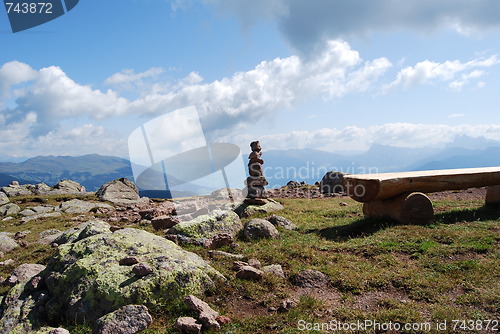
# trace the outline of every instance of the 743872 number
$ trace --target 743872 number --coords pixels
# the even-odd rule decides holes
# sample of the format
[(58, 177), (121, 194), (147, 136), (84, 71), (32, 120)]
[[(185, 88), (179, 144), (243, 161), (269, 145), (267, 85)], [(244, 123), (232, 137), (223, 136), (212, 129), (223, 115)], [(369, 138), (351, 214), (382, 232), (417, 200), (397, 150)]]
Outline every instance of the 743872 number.
[(7, 13), (9, 14), (12, 12), (26, 14), (52, 14), (52, 3), (36, 2), (26, 2), (22, 3), (5, 3), (7, 7)]

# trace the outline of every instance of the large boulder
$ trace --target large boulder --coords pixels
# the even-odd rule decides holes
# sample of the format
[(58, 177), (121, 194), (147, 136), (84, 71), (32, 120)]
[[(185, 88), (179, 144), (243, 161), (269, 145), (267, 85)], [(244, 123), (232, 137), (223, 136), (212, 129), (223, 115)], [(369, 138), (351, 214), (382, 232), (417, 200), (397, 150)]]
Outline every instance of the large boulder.
[(11, 251), (20, 245), (12, 238), (10, 237), (8, 233), (4, 232), (0, 232), (0, 252), (6, 253), (7, 252)]
[(0, 206), (0, 216), (7, 216), (14, 215), (20, 212), (21, 210), (21, 208), (17, 205), (13, 203), (7, 203), (7, 204)]
[[(184, 250), (169, 240), (142, 230), (127, 228), (113, 232), (94, 235), (59, 246), (58, 253), (49, 261), (44, 278), (51, 298), (45, 306), (50, 321), (59, 321), (64, 318), (68, 321), (82, 322), (87, 321), (94, 322), (100, 317), (125, 305), (136, 304), (144, 305), (151, 310), (159, 310), (189, 294), (199, 294), (219, 280), (224, 280), (223, 276), (197, 255)], [(142, 276), (134, 274), (134, 266), (120, 265), (120, 260), (128, 256), (137, 256), (146, 265), (152, 269), (152, 273)]]
[(53, 186), (50, 192), (56, 194), (76, 194), (85, 193), (86, 191), (85, 187), (74, 181), (67, 179), (65, 179), (60, 181), (55, 185)]
[(330, 171), (325, 174), (322, 179), (320, 183), (320, 191), (324, 194), (344, 193), (345, 192), (344, 188), (343, 179), (346, 174), (341, 172), (335, 171)]
[(31, 190), (28, 187), (28, 185), (21, 185), (13, 183), (6, 187), (2, 187), (0, 190), (5, 193), (8, 197), (23, 196), (28, 196), (33, 194)]
[(202, 242), (204, 239), (208, 239), (217, 235), (224, 233), (226, 233), (233, 237), (235, 237), (237, 233), (243, 229), (243, 226), (237, 214), (232, 211), (222, 211), (216, 210), (209, 214), (199, 216), (189, 221), (179, 223), (168, 230), (168, 234), (180, 235), (189, 238)]
[(0, 206), (1, 206), (10, 202), (9, 198), (8, 197), (5, 193), (0, 191)]
[(99, 199), (103, 201), (108, 201), (117, 204), (135, 204), (140, 202), (139, 190), (135, 184), (131, 181), (125, 178), (120, 178), (109, 182), (103, 185), (96, 193)]
[(98, 208), (105, 208), (111, 210), (114, 208), (107, 204), (91, 202), (84, 201), (77, 199), (72, 199), (74, 200), (67, 201), (60, 204), (58, 210), (67, 213), (85, 213), (89, 212), (93, 209)]

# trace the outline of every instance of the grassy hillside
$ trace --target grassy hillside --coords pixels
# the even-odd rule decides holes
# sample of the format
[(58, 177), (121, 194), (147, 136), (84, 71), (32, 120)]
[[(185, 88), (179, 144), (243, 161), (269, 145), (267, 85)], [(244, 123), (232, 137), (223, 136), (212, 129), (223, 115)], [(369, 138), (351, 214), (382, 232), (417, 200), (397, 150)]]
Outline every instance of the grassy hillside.
[[(500, 318), (500, 223), (500, 208), (483, 207), (483, 201), (478, 199), (460, 201), (443, 198), (435, 201), (436, 218), (433, 224), (425, 226), (400, 225), (388, 220), (371, 220), (362, 218), (361, 205), (348, 198), (330, 198), (326, 199), (280, 199), (286, 209), (278, 213), (292, 220), (300, 228), (295, 231), (281, 230), (281, 239), (249, 242), (239, 238), (237, 248), (223, 247), (224, 251), (243, 254), (247, 258), (257, 258), (263, 265), (280, 264), (283, 268), (287, 279), (268, 276), (258, 283), (235, 278), (235, 272), (231, 270), (233, 260), (225, 258), (210, 259), (207, 249), (196, 246), (186, 248), (211, 261), (213, 266), (228, 278), (227, 284), (219, 287), (203, 298), (217, 310), (232, 319), (232, 323), (224, 326), (221, 333), (303, 333), (319, 331), (299, 330), (308, 324), (325, 323), (335, 320), (345, 323), (368, 320), (384, 323), (414, 323), (425, 328), (406, 331), (410, 333), (460, 333), (454, 319), (488, 320)], [(27, 242), (33, 242), (40, 231), (51, 228), (66, 229), (77, 223), (66, 217), (26, 223), (20, 226), (2, 223), (1, 230), (12, 232), (31, 230), (27, 237)], [(44, 262), (55, 251), (48, 246), (32, 244), (8, 254), (19, 264), (23, 262)], [(301, 288), (293, 285), (290, 278), (306, 269), (318, 270), (328, 275), (330, 283), (324, 288)], [(175, 333), (171, 328), (177, 316), (186, 315), (186, 310), (172, 307), (154, 315), (154, 324), (143, 333)], [(84, 326), (68, 327), (72, 333), (90, 333), (90, 328)], [(287, 300), (293, 301), (293, 306), (282, 312), (276, 310)], [(0, 267), (0, 275), (6, 277), (14, 265)], [(447, 321), (447, 330), (435, 331), (435, 325)], [(150, 226), (132, 226), (154, 232)], [(432, 327), (431, 331), (425, 330), (426, 323)], [(387, 332), (369, 330), (362, 333)], [(25, 206), (27, 201), (19, 201), (20, 205)]]

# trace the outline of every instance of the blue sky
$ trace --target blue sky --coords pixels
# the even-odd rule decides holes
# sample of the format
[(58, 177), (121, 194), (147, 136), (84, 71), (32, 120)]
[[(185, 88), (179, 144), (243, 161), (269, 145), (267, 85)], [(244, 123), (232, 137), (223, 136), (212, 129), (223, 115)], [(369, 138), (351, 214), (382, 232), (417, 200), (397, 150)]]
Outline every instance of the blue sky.
[[(265, 149), (311, 148), (339, 152), (364, 151), (375, 143), (403, 147), (445, 146), (462, 135), (500, 141), (500, 2), (493, 0), (409, 0), (405, 1), (377, 0), (364, 1), (324, 0), (309, 1), (293, 0), (199, 0), (82, 0), (73, 10), (49, 23), (15, 34), (11, 32), (6, 13), (0, 9), (0, 37), (2, 48), (0, 59), (0, 156), (75, 155), (95, 153), (128, 157), (128, 136), (142, 124), (171, 111), (195, 105), (208, 140), (238, 144), (246, 151), (249, 141), (259, 139)], [(172, 145), (178, 145), (177, 138), (172, 134)]]

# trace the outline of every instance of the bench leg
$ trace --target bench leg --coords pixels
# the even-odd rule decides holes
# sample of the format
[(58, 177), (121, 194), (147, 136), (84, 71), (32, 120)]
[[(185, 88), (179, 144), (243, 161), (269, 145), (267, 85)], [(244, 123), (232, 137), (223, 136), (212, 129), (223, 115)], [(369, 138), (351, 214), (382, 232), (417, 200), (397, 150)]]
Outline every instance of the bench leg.
[(363, 212), (366, 217), (377, 218), (390, 217), (404, 224), (427, 224), (433, 221), (434, 210), (431, 201), (425, 194), (418, 192), (413, 192), (415, 193), (403, 194), (391, 199), (365, 203), (363, 207)]
[(500, 203), (500, 185), (495, 185), (497, 186), (492, 186), (488, 187), (486, 197), (486, 204), (489, 205), (499, 205)]

